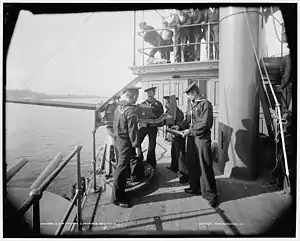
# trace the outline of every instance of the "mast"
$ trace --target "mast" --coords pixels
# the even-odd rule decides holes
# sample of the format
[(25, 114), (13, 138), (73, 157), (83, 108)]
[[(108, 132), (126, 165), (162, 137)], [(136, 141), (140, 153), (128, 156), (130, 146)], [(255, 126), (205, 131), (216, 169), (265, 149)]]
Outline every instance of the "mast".
[(248, 24), (249, 23), (254, 44), (256, 50), (259, 54), (261, 16), (258, 8), (247, 8), (246, 12), (248, 23), (245, 15), (244, 8), (238, 7), (225, 7), (220, 9), (220, 53), (219, 76), (220, 81), (219, 130), (219, 144), (220, 148), (219, 165), (221, 171), (224, 171), (224, 176), (246, 179), (255, 177), (256, 146), (258, 134), (259, 118), (259, 81), (258, 68), (253, 50), (252, 43), (249, 35)]

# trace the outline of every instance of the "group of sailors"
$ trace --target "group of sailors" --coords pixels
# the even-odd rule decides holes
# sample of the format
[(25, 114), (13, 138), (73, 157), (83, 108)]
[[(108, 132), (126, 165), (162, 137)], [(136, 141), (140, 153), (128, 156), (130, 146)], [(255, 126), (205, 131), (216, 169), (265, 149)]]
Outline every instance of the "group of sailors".
[[(215, 177), (213, 168), (211, 148), (211, 130), (213, 122), (213, 112), (212, 105), (208, 100), (201, 97), (199, 87), (194, 83), (185, 90), (185, 92), (191, 100), (191, 111), (184, 116), (183, 112), (177, 107), (175, 122), (171, 124), (167, 124), (166, 121), (158, 124), (148, 124), (139, 128), (137, 108), (135, 104), (138, 98), (140, 88), (134, 87), (126, 87), (124, 100), (120, 101), (114, 116), (113, 124), (115, 143), (118, 153), (118, 163), (114, 175), (114, 181), (112, 193), (112, 202), (116, 205), (122, 207), (131, 207), (130, 198), (125, 191), (127, 179), (129, 176), (133, 182), (139, 180), (144, 176), (143, 154), (141, 150), (142, 142), (147, 134), (149, 138), (149, 143), (146, 161), (155, 169), (157, 162), (155, 152), (158, 126), (168, 125), (169, 128), (181, 131), (182, 135), (176, 135), (172, 137), (171, 156), (171, 164), (168, 168), (173, 171), (178, 173), (180, 183), (185, 183), (189, 182), (190, 187), (184, 190), (191, 195), (201, 195), (208, 200), (211, 206), (215, 207), (217, 203), (217, 193)], [(164, 112), (162, 103), (155, 99), (155, 86), (145, 90), (149, 97), (142, 103), (151, 106), (153, 118), (159, 118)], [(170, 96), (164, 96), (165, 101), (166, 113), (170, 112)]]
[[(145, 22), (141, 22), (139, 25), (142, 31), (142, 35), (145, 41), (154, 47), (149, 53), (149, 58), (154, 58), (154, 55), (159, 51), (161, 55), (161, 59), (165, 60), (170, 64), (170, 53), (173, 52), (173, 45), (175, 41), (175, 62), (183, 62), (200, 61), (201, 51), (201, 40), (209, 41), (209, 51), (207, 50), (209, 54), (208, 59), (219, 59), (219, 27), (218, 23), (219, 19), (219, 8), (200, 9), (181, 10), (177, 10), (170, 22), (163, 20), (162, 25), (163, 30), (159, 32), (156, 31), (154, 27), (149, 25)], [(208, 23), (211, 23), (209, 30), (208, 28)], [(167, 46), (169, 47), (162, 47)]]

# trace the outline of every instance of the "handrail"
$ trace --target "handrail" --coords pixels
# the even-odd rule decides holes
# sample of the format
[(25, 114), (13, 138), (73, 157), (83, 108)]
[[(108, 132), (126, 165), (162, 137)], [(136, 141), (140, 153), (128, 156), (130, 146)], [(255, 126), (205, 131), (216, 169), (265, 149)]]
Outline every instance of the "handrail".
[[(219, 24), (219, 22), (210, 22), (206, 23), (194, 24), (185, 25), (181, 25), (180, 28), (192, 27), (195, 26), (214, 25)], [(171, 30), (176, 29), (176, 27), (173, 27), (169, 28), (162, 28), (147, 30), (143, 30), (138, 32), (138, 35), (142, 37), (140, 34), (144, 32), (152, 32), (162, 30)]]
[(77, 154), (77, 190), (78, 194), (77, 199), (78, 203), (77, 207), (78, 209), (77, 214), (78, 230), (81, 230), (82, 227), (81, 222), (81, 184), (80, 161), (80, 152), (82, 148), (82, 145), (77, 145), (74, 149), (66, 158), (47, 178), (39, 187), (34, 189), (30, 192), (29, 197), (23, 204), (17, 214), (23, 217), (33, 204), (33, 229), (38, 235), (40, 232), (40, 217), (39, 202), (42, 197), (43, 193), (51, 183), (75, 155)]
[(72, 210), (79, 195), (79, 192), (76, 191), (76, 193), (72, 200), (70, 205), (64, 217), (63, 218), (61, 223), (55, 234), (55, 236), (56, 236), (60, 235), (70, 214)]
[[(178, 44), (170, 45), (166, 45), (155, 47), (142, 48), (145, 50), (150, 49), (158, 49), (172, 47), (185, 46), (189, 45), (204, 44), (215, 43), (219, 43), (219, 41), (205, 41), (203, 42), (196, 42), (185, 44)], [(142, 50), (141, 48), (137, 50)]]
[(28, 162), (28, 160), (24, 158), (22, 158), (19, 162), (14, 165), (7, 171), (6, 176), (7, 182), (11, 180)]
[[(209, 45), (212, 44), (219, 44), (219, 41), (210, 41), (210, 37), (211, 25), (216, 25), (220, 23), (218, 22), (203, 22), (205, 23), (193, 24), (181, 25), (180, 28), (184, 28), (200, 26), (208, 26), (208, 28), (206, 32), (208, 38), (207, 41), (203, 42), (197, 42), (182, 44), (177, 44), (169, 45), (153, 46), (145, 48), (144, 45), (140, 48), (137, 49), (138, 52), (143, 54), (143, 62), (144, 60), (144, 55), (148, 55), (150, 57), (149, 53), (145, 52), (145, 50), (162, 49), (160, 50), (173, 47), (174, 54), (176, 51), (176, 47), (183, 46), (187, 46), (206, 45), (207, 51), (208, 56), (211, 56), (211, 51)], [(160, 30), (173, 30), (176, 36), (176, 31), (178, 31), (178, 27), (174, 26), (171, 27), (167, 28), (162, 28), (146, 30), (139, 31), (138, 34), (140, 37), (144, 38), (143, 33), (152, 32), (156, 32), (160, 35), (158, 32)], [(217, 57), (213, 57), (214, 60)]]

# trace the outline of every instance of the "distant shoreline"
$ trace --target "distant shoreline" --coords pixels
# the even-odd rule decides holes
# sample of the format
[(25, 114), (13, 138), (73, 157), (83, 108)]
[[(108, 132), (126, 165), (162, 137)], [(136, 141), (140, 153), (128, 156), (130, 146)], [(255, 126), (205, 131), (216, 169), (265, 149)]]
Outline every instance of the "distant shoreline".
[(80, 99), (93, 98), (106, 99), (109, 97), (104, 97), (93, 95), (52, 95), (34, 92), (29, 90), (6, 90), (6, 100), (18, 100), (23, 99), (21, 100), (27, 99), (36, 100), (40, 100), (59, 99)]

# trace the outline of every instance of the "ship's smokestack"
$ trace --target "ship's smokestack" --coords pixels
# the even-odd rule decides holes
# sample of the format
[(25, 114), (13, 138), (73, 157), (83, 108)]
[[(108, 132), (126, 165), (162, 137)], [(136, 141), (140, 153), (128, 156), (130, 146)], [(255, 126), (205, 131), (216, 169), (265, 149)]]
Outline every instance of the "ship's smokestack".
[(258, 53), (260, 38), (261, 15), (258, 8), (246, 8), (247, 20), (244, 11), (245, 8), (235, 7), (225, 7), (220, 9), (220, 54), (219, 75), (220, 83), (219, 126), (219, 133), (218, 137), (219, 141), (220, 155), (219, 166), (224, 175), (228, 177), (247, 178), (254, 178), (256, 173), (255, 163), (256, 161), (256, 146), (258, 135), (259, 101), (259, 80), (258, 69), (249, 33), (248, 22), (255, 49)]

